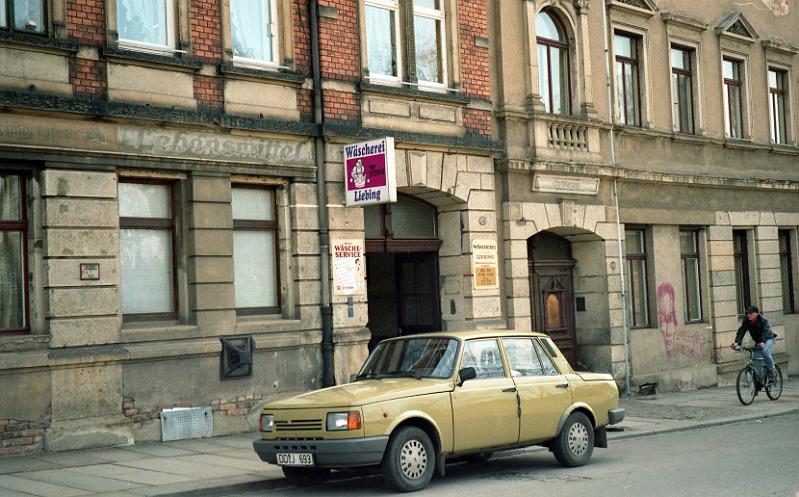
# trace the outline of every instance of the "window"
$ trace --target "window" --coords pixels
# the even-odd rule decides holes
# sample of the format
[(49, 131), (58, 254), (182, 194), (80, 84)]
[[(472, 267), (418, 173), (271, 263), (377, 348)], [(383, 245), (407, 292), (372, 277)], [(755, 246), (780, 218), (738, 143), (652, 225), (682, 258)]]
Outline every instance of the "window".
[(627, 303), (628, 321), (632, 327), (645, 327), (649, 325), (648, 287), (646, 265), (647, 257), (645, 239), (645, 231), (641, 229), (625, 230), (625, 238), (627, 269), (626, 279), (627, 291), (626, 297)]
[[(534, 347), (541, 362), (545, 376), (552, 376), (560, 374), (559, 372), (552, 362), (551, 358), (546, 352), (539, 341), (535, 340), (534, 342)], [(547, 343), (547, 348), (551, 350), (551, 345), (546, 341), (544, 342)]]
[(725, 58), (722, 63), (723, 83), (723, 97), (725, 133), (727, 137), (739, 139), (743, 137), (743, 108), (741, 62)]
[(512, 377), (537, 376), (544, 376), (544, 371), (533, 347), (533, 342), (531, 339), (517, 338), (506, 338), (502, 339), (509, 365)]
[(174, 221), (172, 210), (171, 185), (160, 183), (139, 183), (119, 182), (120, 243), (122, 280), (121, 289), (122, 311), (125, 319), (175, 318), (176, 314), (175, 287)]
[(768, 69), (770, 128), (771, 139), (774, 144), (787, 144), (786, 117), (786, 72), (774, 69)]
[(172, 50), (175, 46), (175, 7), (172, 0), (117, 0), (116, 6), (117, 18), (117, 30), (120, 43), (126, 45), (147, 49), (158, 50)]
[(626, 34), (616, 32), (614, 36), (616, 105), (617, 122), (627, 125), (636, 126), (641, 126), (639, 63), (639, 38)]
[(471, 340), (466, 342), (461, 368), (474, 367), (477, 375), (475, 379), (480, 379), (504, 377), (504, 369), (497, 341), (492, 338), (487, 340)]
[(699, 231), (680, 231), (680, 243), (683, 272), (683, 278), (685, 294), (685, 302), (686, 322), (696, 322), (702, 320), (702, 305), (699, 251)]
[(27, 278), (27, 235), (26, 186), (24, 177), (12, 174), (2, 173), (0, 177), (0, 332), (27, 332), (29, 328), (29, 316)]
[(278, 51), (277, 12), (277, 0), (230, 0), (230, 14), (232, 47), (234, 60), (258, 64), (276, 64)]
[(688, 49), (677, 47), (672, 47), (671, 52), (672, 76), (673, 120), (675, 129), (683, 133), (694, 133), (693, 85), (692, 76), (692, 51)]
[(0, 0), (0, 29), (9, 29), (22, 32), (31, 33), (46, 33), (45, 0)]
[(536, 18), (537, 49), (541, 98), (547, 112), (562, 115), (571, 113), (570, 80), (570, 63), (568, 39), (561, 24), (553, 15), (546, 11), (542, 11)]
[(739, 315), (744, 314), (745, 308), (751, 304), (748, 257), (747, 242), (747, 235), (745, 230), (733, 230), (733, 251), (735, 274), (737, 309)]
[[(405, 9), (408, 4), (400, 0), (365, 0), (365, 33), (367, 49), (367, 60), (370, 80), (380, 83), (400, 84), (402, 80), (418, 84), (421, 89), (443, 91), (448, 84), (447, 73), (444, 0), (412, 0), (412, 21), (409, 27), (399, 19), (408, 19)], [(413, 46), (413, 54), (409, 53), (411, 42)]]
[(277, 248), (277, 223), (275, 213), (275, 190), (237, 187), (232, 189), (232, 197), (234, 260), (235, 303), (238, 314), (279, 313), (279, 306)]
[(791, 234), (791, 230), (779, 230), (779, 248), (783, 305), (783, 313), (794, 313), (795, 309), (793, 279)]

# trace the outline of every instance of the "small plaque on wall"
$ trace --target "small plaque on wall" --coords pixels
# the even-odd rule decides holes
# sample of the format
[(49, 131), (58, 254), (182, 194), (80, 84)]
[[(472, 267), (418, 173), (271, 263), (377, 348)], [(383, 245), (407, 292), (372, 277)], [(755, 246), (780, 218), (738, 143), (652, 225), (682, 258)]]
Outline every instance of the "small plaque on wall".
[(100, 280), (100, 267), (99, 263), (80, 263), (80, 281), (89, 280)]

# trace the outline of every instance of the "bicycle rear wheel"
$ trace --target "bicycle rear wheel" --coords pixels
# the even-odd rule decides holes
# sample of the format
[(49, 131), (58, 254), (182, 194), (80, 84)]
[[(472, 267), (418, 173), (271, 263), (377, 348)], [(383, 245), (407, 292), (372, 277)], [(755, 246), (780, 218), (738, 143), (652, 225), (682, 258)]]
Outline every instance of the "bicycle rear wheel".
[(744, 405), (748, 405), (752, 403), (755, 397), (757, 385), (753, 369), (747, 367), (741, 370), (738, 374), (736, 384), (737, 395), (740, 402)]
[(773, 400), (777, 400), (781, 395), (783, 388), (783, 377), (780, 368), (775, 363), (774, 375), (774, 379), (769, 381), (766, 386), (766, 392), (769, 399)]

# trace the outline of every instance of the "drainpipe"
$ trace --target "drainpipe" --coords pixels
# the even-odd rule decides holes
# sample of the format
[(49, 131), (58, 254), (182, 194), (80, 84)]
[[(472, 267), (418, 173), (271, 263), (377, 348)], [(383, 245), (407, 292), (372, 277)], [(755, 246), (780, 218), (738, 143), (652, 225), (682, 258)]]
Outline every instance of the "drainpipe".
[[(622, 236), (619, 209), (619, 202), (617, 174), (613, 175), (612, 182), (612, 195), (616, 214), (615, 218), (617, 235), (617, 245), (619, 262), (620, 288), (622, 308), (622, 314), (624, 349), (624, 365), (625, 369), (623, 391), (623, 396), (630, 396), (629, 330), (627, 316), (625, 262), (623, 253)], [(616, 160), (615, 119), (615, 112), (613, 108), (610, 63), (609, 37), (610, 25), (608, 21), (608, 6), (604, 0), (602, 9), (603, 21), (604, 62), (607, 96), (607, 106), (611, 127), (609, 134), (611, 157), (611, 168), (615, 171), (618, 167)]]
[(314, 152), (317, 175), (316, 179), (320, 246), (320, 254), (321, 302), (320, 309), (322, 320), (322, 341), (321, 346), (323, 370), (322, 385), (326, 387), (335, 385), (334, 364), (334, 352), (331, 297), (330, 292), (329, 228), (326, 190), (325, 189), (325, 168), (324, 153), (325, 143), (323, 129), (324, 124), (319, 45), (318, 0), (309, 0), (308, 5), (309, 13), (312, 56), (313, 104), (314, 122), (316, 126), (316, 133), (314, 137)]

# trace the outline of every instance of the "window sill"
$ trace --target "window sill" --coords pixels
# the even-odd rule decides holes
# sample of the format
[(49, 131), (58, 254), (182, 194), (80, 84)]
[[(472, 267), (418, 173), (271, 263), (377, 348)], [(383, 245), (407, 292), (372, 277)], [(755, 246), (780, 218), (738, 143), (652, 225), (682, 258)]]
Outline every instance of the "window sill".
[(71, 41), (58, 40), (47, 34), (33, 34), (11, 31), (0, 30), (0, 45), (12, 48), (22, 48), (26, 50), (62, 55), (69, 55), (77, 53), (78, 49), (78, 44)]
[(194, 338), (199, 338), (198, 327), (194, 325), (186, 325), (180, 324), (174, 321), (154, 321), (150, 322), (123, 322), (121, 333), (121, 342), (126, 343)]
[(273, 315), (260, 315), (246, 316), (238, 315), (235, 327), (235, 334), (246, 334), (270, 332), (285, 332), (298, 331), (303, 329), (301, 320), (285, 319), (282, 315), (277, 314)]
[(782, 144), (771, 144), (769, 148), (770, 152), (773, 153), (783, 155), (789, 155), (794, 156), (799, 155), (799, 149), (796, 145)]
[(104, 47), (101, 53), (107, 59), (113, 61), (117, 60), (128, 64), (139, 65), (160, 68), (169, 68), (175, 70), (186, 72), (195, 72), (202, 68), (203, 64), (195, 59), (181, 55), (177, 53), (172, 56), (126, 48), (120, 46), (116, 48), (108, 47)]
[(273, 70), (265, 66), (262, 68), (258, 68), (231, 63), (227, 63), (220, 66), (219, 71), (224, 75), (234, 79), (239, 79), (261, 81), (273, 81), (293, 84), (299, 87), (305, 82), (305, 76), (275, 66)]
[(459, 93), (447, 93), (425, 89), (411, 88), (392, 86), (387, 83), (384, 84), (361, 81), (359, 85), (359, 89), (364, 92), (377, 93), (414, 98), (447, 103), (464, 105), (470, 102), (470, 98)]

